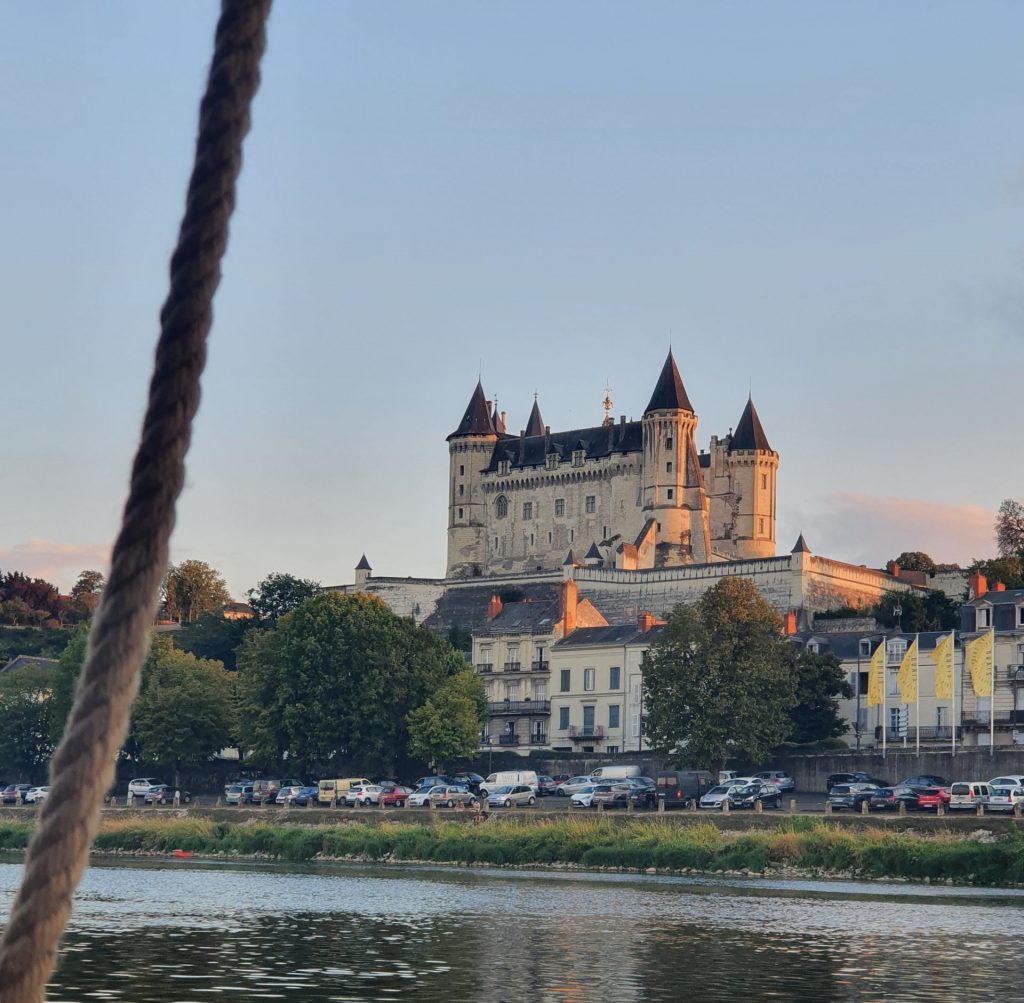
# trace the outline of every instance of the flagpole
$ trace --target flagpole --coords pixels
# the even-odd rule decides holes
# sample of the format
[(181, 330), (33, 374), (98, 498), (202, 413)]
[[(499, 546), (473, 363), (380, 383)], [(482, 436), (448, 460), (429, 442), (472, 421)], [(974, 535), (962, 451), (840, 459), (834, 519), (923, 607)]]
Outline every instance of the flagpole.
[(951, 756), (955, 758), (956, 752), (956, 739), (957, 729), (956, 706), (955, 651), (955, 628), (951, 632), (951, 648), (950, 652), (951, 666), (951, 691), (952, 695), (951, 722)]
[(994, 732), (995, 710), (995, 672), (994, 649), (994, 625), (990, 629), (990, 655), (991, 677), (990, 689), (991, 693), (990, 700), (990, 756), (994, 756)]
[(917, 632), (915, 643), (915, 686), (916, 708), (916, 753), (919, 757), (920, 751), (920, 683), (919, 666), (920, 634)]
[(887, 708), (886, 703), (888, 683), (887, 649), (886, 640), (886, 636), (884, 632), (881, 643), (882, 649), (882, 748), (883, 759), (885, 759), (887, 754)]

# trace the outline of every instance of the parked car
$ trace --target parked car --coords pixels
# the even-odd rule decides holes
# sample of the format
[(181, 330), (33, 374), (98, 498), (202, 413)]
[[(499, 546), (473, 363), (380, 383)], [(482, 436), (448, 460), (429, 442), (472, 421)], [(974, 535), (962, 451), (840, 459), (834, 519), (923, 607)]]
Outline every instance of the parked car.
[(565, 773), (562, 773), (554, 775), (553, 779), (556, 785), (559, 785), (570, 779), (572, 775)]
[(477, 792), (485, 779), (479, 774), (468, 772), (462, 772), (452, 776), (448, 782), (452, 785), (460, 785), (468, 787), (472, 792)]
[(526, 805), (533, 806), (536, 802), (536, 796), (532, 785), (526, 784), (519, 784), (515, 785), (505, 785), (498, 788), (487, 797), (487, 805), (492, 806), (501, 806), (509, 808), (514, 805), (519, 806)]
[(989, 788), (987, 783), (975, 782), (954, 782), (949, 789), (950, 798), (949, 803), (950, 810), (961, 810), (968, 809), (975, 810), (979, 804), (987, 805), (989, 798)]
[(899, 786), (909, 787), (920, 795), (925, 789), (935, 788), (945, 788), (949, 786), (949, 781), (941, 777), (934, 775), (921, 775), (908, 778), (900, 782)]
[(774, 784), (780, 792), (795, 792), (796, 788), (795, 780), (789, 774), (784, 771), (774, 770), (769, 770), (755, 774), (754, 778), (768, 784)]
[(627, 807), (631, 791), (630, 785), (621, 780), (610, 783), (601, 783), (596, 785), (591, 800), (591, 806), (595, 807), (602, 803), (605, 809)]
[(446, 785), (452, 781), (449, 777), (441, 775), (429, 776), (419, 778), (416, 782), (415, 787), (417, 790), (426, 787), (441, 786)]
[(835, 784), (829, 793), (826, 804), (831, 805), (833, 811), (847, 809), (859, 811), (862, 803), (869, 801), (872, 795), (880, 789), (877, 785), (868, 783), (854, 783), (850, 784)]
[(301, 791), (305, 789), (305, 785), (299, 784), (289, 784), (280, 788), (274, 795), (272, 803), (282, 806), (286, 806), (292, 803), (292, 798)]
[(345, 804), (350, 807), (362, 807), (379, 804), (380, 798), (384, 792), (380, 785), (366, 784), (353, 786), (345, 793)]
[(180, 793), (180, 804), (189, 804), (192, 800), (192, 796), (190, 792), (179, 788), (175, 788), (169, 785), (161, 784), (150, 788), (143, 797), (146, 804), (155, 804), (165, 805), (173, 803), (176, 791)]
[(884, 811), (889, 810), (898, 811), (901, 802), (909, 809), (917, 807), (917, 794), (909, 788), (901, 787), (886, 787), (878, 789), (871, 794), (868, 800), (869, 811)]
[[(697, 803), (698, 808), (707, 809), (721, 809), (724, 802), (728, 799), (728, 795), (733, 785), (725, 784), (721, 784), (714, 787), (701, 796)], [(690, 799), (687, 799), (687, 804), (683, 807), (689, 807)]]
[(556, 794), (557, 785), (553, 777), (542, 775), (538, 775), (538, 782), (537, 793), (539, 797), (554, 795)]
[(946, 788), (940, 787), (929, 787), (919, 792), (917, 805), (920, 810), (937, 810), (939, 805), (945, 806), (949, 804), (950, 800), (950, 793)]
[(558, 796), (562, 796), (571, 797), (583, 789), (594, 785), (594, 781), (589, 776), (574, 776), (562, 782), (555, 791)]
[(994, 811), (1013, 811), (1016, 804), (1024, 800), (1024, 786), (993, 786), (989, 784), (989, 799), (985, 810)]
[(23, 797), (23, 803), (27, 804), (36, 803), (40, 803), (46, 799), (49, 790), (49, 786), (37, 786), (25, 791)]
[(458, 804), (467, 805), (476, 798), (476, 794), (463, 784), (454, 784), (432, 789), (429, 800), (438, 807), (453, 808)]
[(10, 784), (2, 790), (2, 800), (3, 804), (25, 804), (24, 796), (35, 785), (27, 784)]
[(1003, 775), (987, 781), (989, 787), (1020, 787), (1024, 786), (1024, 775)]
[(302, 788), (296, 793), (289, 796), (289, 806), (306, 807), (310, 805), (318, 805), (318, 787), (310, 785)]
[(657, 772), (656, 783), (658, 800), (663, 802), (665, 810), (688, 807), (690, 802), (716, 786), (710, 773), (704, 770), (666, 770)]
[(409, 787), (398, 785), (387, 791), (382, 794), (380, 800), (381, 807), (405, 807), (408, 798), (414, 791)]
[(625, 782), (631, 787), (630, 797), (635, 807), (653, 810), (657, 808), (657, 787), (652, 778), (646, 777), (632, 778)]
[(851, 773), (837, 773), (829, 775), (826, 781), (826, 792), (830, 793), (833, 787), (839, 784), (843, 784), (864, 783), (873, 784), (880, 788), (884, 788), (892, 786), (889, 781), (875, 777), (863, 772), (853, 772)]
[(758, 781), (748, 785), (731, 786), (728, 790), (727, 798), (730, 810), (754, 809), (759, 801), (764, 808), (780, 808), (782, 794), (775, 785)]
[(580, 788), (570, 796), (570, 808), (581, 807), (591, 807), (593, 796), (596, 790), (597, 785), (593, 783)]
[(412, 807), (429, 807), (432, 795), (437, 794), (438, 796), (446, 790), (448, 784), (437, 784), (430, 786), (424, 786), (419, 788), (407, 797), (406, 802), (407, 806)]
[(137, 797), (143, 796), (148, 793), (150, 789), (157, 787), (166, 786), (165, 782), (156, 778), (138, 778), (130, 781), (128, 785), (128, 794)]

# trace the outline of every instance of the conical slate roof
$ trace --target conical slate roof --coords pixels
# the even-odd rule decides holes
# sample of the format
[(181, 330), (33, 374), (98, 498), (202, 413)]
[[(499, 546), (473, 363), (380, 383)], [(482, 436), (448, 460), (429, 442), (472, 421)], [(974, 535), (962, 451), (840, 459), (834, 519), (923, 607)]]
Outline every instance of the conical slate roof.
[(671, 350), (670, 350), (651, 399), (644, 414), (658, 410), (685, 410), (693, 413), (693, 409), (685, 390)]
[(475, 435), (495, 435), (496, 433), (488, 408), (488, 403), (485, 398), (481, 383), (479, 381), (457, 429), (447, 438)]
[(495, 403), (492, 415), (492, 423), (496, 432), (500, 434), (506, 431), (505, 427), (498, 409), (497, 403)]
[(363, 554), (359, 562), (356, 566), (355, 570), (372, 570), (370, 565), (365, 554)]
[(751, 450), (772, 451), (752, 401), (749, 397), (748, 401), (730, 441), (729, 450)]
[(563, 566), (576, 566), (578, 563), (574, 551), (570, 549), (566, 558), (563, 562)]
[(811, 553), (810, 549), (808, 546), (802, 533), (801, 533), (791, 552), (792, 553)]
[(539, 409), (538, 401), (535, 398), (526, 429), (526, 436), (534, 436), (543, 435), (545, 431), (545, 427)]
[(585, 556), (586, 560), (594, 559), (601, 560), (603, 556), (594, 541)]

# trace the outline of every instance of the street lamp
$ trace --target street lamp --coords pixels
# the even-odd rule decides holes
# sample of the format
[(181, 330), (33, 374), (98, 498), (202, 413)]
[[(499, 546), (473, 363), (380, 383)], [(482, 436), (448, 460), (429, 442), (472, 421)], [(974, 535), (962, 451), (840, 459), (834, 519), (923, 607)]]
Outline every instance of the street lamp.
[(902, 632), (902, 625), (901, 620), (903, 609), (901, 603), (897, 600), (893, 607), (893, 613), (897, 620), (897, 629)]

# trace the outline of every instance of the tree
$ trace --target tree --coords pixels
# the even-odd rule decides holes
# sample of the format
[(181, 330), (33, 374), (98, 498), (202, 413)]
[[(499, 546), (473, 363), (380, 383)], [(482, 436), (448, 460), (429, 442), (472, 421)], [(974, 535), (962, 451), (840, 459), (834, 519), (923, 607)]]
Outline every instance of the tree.
[(1020, 557), (1009, 556), (986, 560), (977, 559), (971, 564), (969, 571), (978, 571), (985, 576), (990, 587), (996, 582), (1002, 582), (1008, 589), (1015, 589), (1024, 588), (1024, 562)]
[(759, 761), (789, 736), (792, 726), (789, 713), (796, 701), (795, 651), (780, 635), (780, 620), (749, 579), (734, 577), (722, 579), (694, 605), (679, 605), (672, 611), (662, 632), (646, 654), (644, 666), (644, 693), (647, 737), (654, 749), (668, 756), (680, 767), (685, 762), (718, 770), (730, 755)]
[(797, 702), (790, 712), (792, 727), (790, 741), (800, 744), (815, 742), (844, 735), (850, 726), (839, 715), (839, 698), (853, 697), (853, 690), (846, 678), (840, 662), (832, 653), (805, 652), (799, 654), (796, 660)]
[(184, 625), (180, 631), (175, 632), (173, 640), (177, 647), (194, 655), (198, 658), (210, 659), (221, 662), (228, 671), (234, 671), (236, 667), (237, 651), (245, 636), (254, 626), (253, 620), (248, 618), (238, 619), (229, 619), (216, 614), (205, 613), (192, 623)]
[(195, 658), (192, 654), (176, 649), (168, 636), (153, 635), (149, 653), (143, 668), (143, 684), (132, 713), (132, 731), (141, 753), (147, 759), (165, 764), (173, 770), (175, 786), (179, 784), (181, 764), (205, 762), (235, 738), (237, 721), (233, 696), (232, 678), (219, 662)]
[(73, 704), (78, 677), (84, 664), (88, 641), (89, 625), (84, 624), (76, 630), (58, 658), (58, 665), (52, 680), (52, 709), (51, 724), (53, 743), (57, 743), (62, 735), (67, 717)]
[(1007, 498), (1001, 503), (997, 516), (995, 526), (997, 546), (999, 554), (1004, 557), (1013, 557), (1024, 558), (1024, 505), (1012, 499)]
[(481, 728), (486, 718), (487, 704), (484, 687), (478, 675), (470, 669), (466, 669), (450, 677), (420, 706), (407, 715), (410, 755), (424, 760), (433, 768), (454, 760), (471, 756), (479, 746)]
[(48, 670), (28, 666), (0, 674), (0, 760), (6, 768), (21, 774), (38, 774), (48, 761), (54, 749), (52, 720), (53, 706), (52, 696), (53, 674)]
[(190, 623), (204, 613), (214, 613), (230, 601), (230, 595), (223, 577), (205, 562), (196, 560), (187, 560), (169, 568), (163, 587), (164, 605), (169, 617), (185, 623)]
[[(919, 592), (887, 591), (870, 611), (883, 627), (901, 629), (908, 632), (955, 629), (960, 626), (959, 604), (939, 590), (930, 590), (923, 594)], [(898, 607), (901, 614), (895, 613)]]
[(105, 583), (105, 576), (98, 570), (83, 570), (80, 574), (70, 593), (70, 605), (73, 612), (83, 619), (90, 617), (98, 605)]
[(15, 597), (6, 600), (0, 603), (0, 615), (14, 626), (24, 623), (31, 618), (32, 609), (24, 600), (19, 597)]
[(269, 768), (271, 756), (284, 757), (302, 774), (345, 765), (368, 771), (390, 771), (409, 748), (407, 715), (440, 687), (446, 678), (464, 670), (466, 661), (443, 640), (409, 619), (395, 616), (378, 597), (361, 594), (321, 593), (305, 601), (270, 629), (249, 631), (238, 656), (243, 749)]
[(936, 571), (937, 566), (927, 553), (916, 551), (910, 552), (902, 552), (898, 557), (894, 558), (892, 563), (897, 564), (901, 569), (909, 571), (919, 571), (926, 572), (930, 574)]
[(283, 615), (293, 610), (306, 600), (318, 594), (321, 590), (320, 582), (309, 579), (302, 579), (286, 573), (275, 572), (270, 574), (246, 593), (257, 620), (262, 625), (273, 625)]

